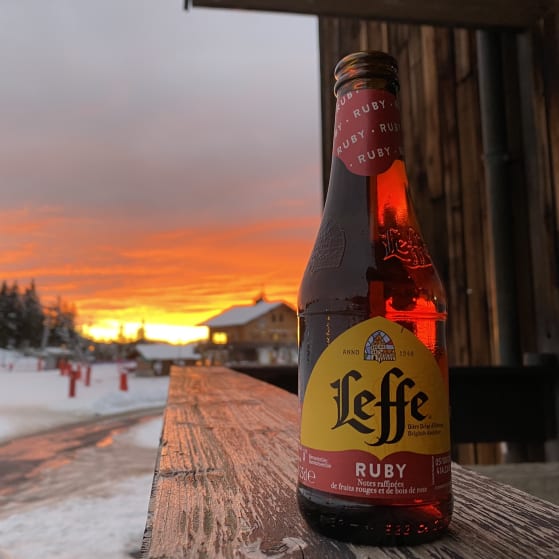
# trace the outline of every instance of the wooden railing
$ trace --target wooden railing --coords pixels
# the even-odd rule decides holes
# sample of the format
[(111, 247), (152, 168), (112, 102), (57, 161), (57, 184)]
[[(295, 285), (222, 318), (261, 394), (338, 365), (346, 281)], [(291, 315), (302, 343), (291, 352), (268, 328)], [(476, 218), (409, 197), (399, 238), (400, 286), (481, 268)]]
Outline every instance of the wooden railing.
[(514, 559), (559, 557), (559, 506), (490, 480), (460, 466), (453, 464), (453, 486), (455, 498), (455, 510), (449, 533), (436, 542), (412, 548), (372, 548), (349, 545), (317, 535), (308, 528), (298, 511), (295, 499), (297, 469), (298, 405), (296, 396), (270, 384), (225, 368), (173, 368), (142, 551), (143, 559), (219, 558), (369, 558)]
[[(559, 365), (554, 361), (544, 366), (450, 366), (450, 393), (452, 441), (456, 444), (506, 442), (540, 448), (538, 459), (543, 461), (543, 442), (558, 438), (559, 427)], [(234, 369), (283, 388), (293, 393), (297, 393), (297, 367), (285, 365), (268, 366), (250, 365), (238, 365)]]

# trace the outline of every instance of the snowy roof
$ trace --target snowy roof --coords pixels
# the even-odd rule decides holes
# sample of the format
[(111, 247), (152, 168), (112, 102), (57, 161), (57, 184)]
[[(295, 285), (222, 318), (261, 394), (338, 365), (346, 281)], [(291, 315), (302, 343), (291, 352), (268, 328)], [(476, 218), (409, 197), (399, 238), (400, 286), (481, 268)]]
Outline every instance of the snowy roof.
[(47, 346), (44, 351), (46, 354), (57, 355), (68, 355), (72, 353), (73, 353), (71, 349), (66, 348)]
[(212, 318), (201, 324), (210, 327), (240, 326), (246, 324), (259, 317), (268, 313), (267, 312), (286, 304), (280, 301), (278, 302), (272, 302), (260, 300), (252, 305), (234, 306), (220, 314)]
[(201, 356), (195, 350), (197, 342), (185, 345), (155, 344), (139, 344), (135, 347), (143, 357), (148, 360), (169, 360), (192, 359), (196, 359)]

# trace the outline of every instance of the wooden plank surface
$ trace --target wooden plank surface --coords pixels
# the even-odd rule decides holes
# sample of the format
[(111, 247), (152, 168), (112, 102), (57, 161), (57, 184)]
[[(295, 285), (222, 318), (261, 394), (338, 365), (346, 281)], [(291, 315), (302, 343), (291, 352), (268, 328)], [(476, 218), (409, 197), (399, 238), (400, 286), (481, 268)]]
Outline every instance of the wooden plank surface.
[(409, 0), (396, 1), (392, 0), (347, 0), (343, 2), (330, 0), (193, 0), (192, 5), (199, 7), (245, 9), (319, 15), (324, 16), (353, 17), (410, 23), (417, 23), (437, 25), (470, 26), (480, 27), (487, 26), (522, 28), (535, 24), (537, 20), (556, 6), (556, 0), (516, 0), (512, 9), (509, 0), (472, 0), (465, 2), (458, 0), (424, 0), (420, 2)]
[(321, 558), (371, 558), (506, 559), (547, 558), (559, 556), (559, 507), (483, 477), (458, 466), (454, 467), (455, 514), (448, 535), (431, 544), (410, 548), (371, 548), (348, 545), (316, 535), (308, 530), (297, 509), (295, 491), (297, 469), (298, 405), (296, 396), (248, 376), (222, 368), (187, 368), (173, 368), (158, 461), (154, 478), (142, 551), (143, 559), (208, 558)]

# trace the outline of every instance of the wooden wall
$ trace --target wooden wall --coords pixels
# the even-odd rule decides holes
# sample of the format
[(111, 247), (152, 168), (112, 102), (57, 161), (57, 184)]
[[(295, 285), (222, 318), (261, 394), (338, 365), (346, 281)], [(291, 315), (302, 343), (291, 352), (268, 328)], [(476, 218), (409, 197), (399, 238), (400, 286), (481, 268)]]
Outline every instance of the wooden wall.
[[(404, 142), (410, 187), (425, 238), (447, 288), (449, 303), (448, 340), (450, 364), (455, 365), (488, 365), (496, 362), (492, 311), (496, 298), (491, 273), (491, 243), (484, 163), (476, 39), (475, 30), (387, 23), (357, 19), (320, 16), (319, 20), (324, 144), (323, 149), (325, 188), (329, 173), (335, 100), (333, 96), (333, 67), (342, 56), (355, 50), (372, 49), (386, 50), (397, 58), (400, 70), (402, 115)], [(507, 186), (510, 190), (510, 208), (502, 208), (511, 230), (510, 286), (514, 289), (518, 315), (518, 360), (525, 353), (559, 353), (558, 203), (559, 169), (559, 89), (557, 20), (551, 18), (533, 29), (522, 32), (499, 31), (507, 151), (506, 160)]]
[(529, 222), (530, 259), (526, 263), (533, 271), (534, 318), (531, 322), (536, 340), (536, 351), (559, 354), (559, 12), (550, 15), (532, 30), (523, 34), (520, 40), (520, 58), (523, 65), (533, 64), (535, 71), (522, 77), (521, 88), (524, 103), (531, 109), (524, 117), (524, 125), (527, 131), (524, 138), (529, 196), (529, 204), (526, 210)]

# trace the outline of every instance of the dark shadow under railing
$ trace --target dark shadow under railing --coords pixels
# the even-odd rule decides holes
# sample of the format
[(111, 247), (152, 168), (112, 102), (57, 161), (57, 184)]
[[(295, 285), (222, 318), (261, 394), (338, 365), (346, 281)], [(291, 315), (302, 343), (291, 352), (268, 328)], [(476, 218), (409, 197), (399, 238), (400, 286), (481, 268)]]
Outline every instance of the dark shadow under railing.
[[(559, 418), (559, 365), (552, 364), (544, 366), (455, 366), (450, 368), (451, 435), (454, 444), (498, 442), (537, 444), (557, 439)], [(233, 369), (282, 388), (292, 393), (297, 393), (297, 367), (292, 365), (230, 365)]]

